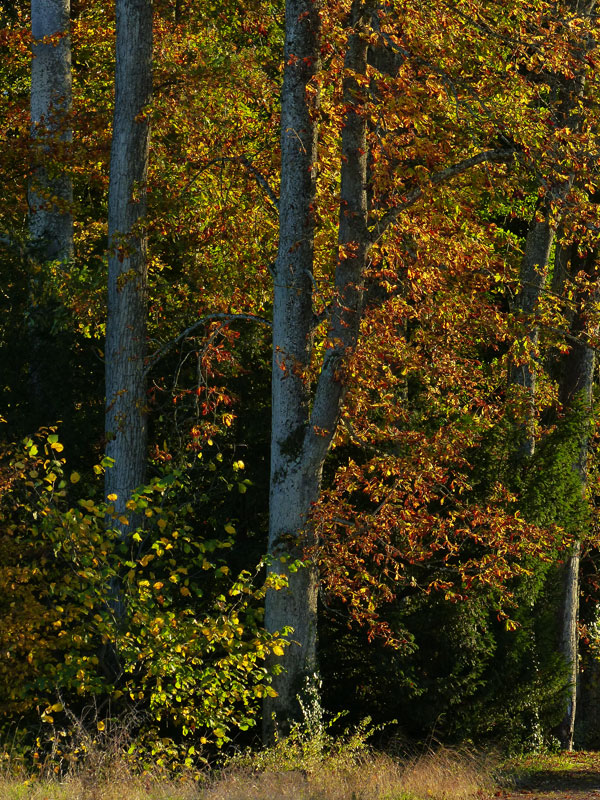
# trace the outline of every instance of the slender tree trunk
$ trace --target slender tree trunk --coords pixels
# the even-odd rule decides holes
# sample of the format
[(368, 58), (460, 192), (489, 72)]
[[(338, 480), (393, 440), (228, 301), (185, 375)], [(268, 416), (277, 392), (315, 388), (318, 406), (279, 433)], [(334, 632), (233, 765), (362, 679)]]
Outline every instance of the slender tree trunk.
[[(581, 292), (576, 294), (576, 310), (573, 316), (570, 329), (571, 334), (577, 341), (572, 344), (569, 352), (563, 359), (559, 390), (559, 398), (562, 405), (567, 410), (577, 403), (583, 403), (585, 414), (583, 427), (578, 433), (579, 438), (576, 444), (577, 457), (573, 467), (577, 472), (581, 481), (582, 501), (586, 499), (588, 480), (588, 460), (589, 428), (592, 411), (595, 362), (595, 351), (588, 343), (589, 336), (597, 334), (598, 326), (591, 308), (597, 300), (597, 291), (591, 295), (587, 288), (583, 297)], [(560, 650), (569, 668), (569, 692), (565, 715), (559, 728), (559, 738), (564, 749), (572, 751), (575, 726), (578, 688), (578, 627), (581, 541), (576, 541), (565, 565), (563, 577), (564, 584), (560, 623)], [(581, 270), (585, 272), (589, 279), (593, 281), (597, 255), (592, 253), (582, 260), (577, 257), (577, 245), (573, 244), (570, 249), (571, 255), (570, 274), (574, 275)]]
[(579, 577), (581, 542), (577, 541), (574, 545), (565, 565), (563, 580), (564, 584), (560, 623), (560, 651), (563, 656), (568, 667), (568, 680), (569, 684), (565, 714), (558, 730), (561, 747), (565, 750), (572, 751), (573, 747), (577, 705), (578, 685), (578, 660), (579, 656), (578, 639), (579, 595)]
[[(105, 356), (106, 393), (106, 453), (115, 463), (106, 473), (105, 488), (107, 496), (117, 495), (115, 507), (118, 514), (128, 514), (131, 529), (140, 521), (128, 513), (125, 505), (135, 488), (144, 483), (147, 439), (145, 359), (146, 353), (147, 278), (146, 192), (150, 127), (147, 115), (152, 89), (152, 0), (116, 0), (116, 48), (115, 101), (110, 169), (108, 226), (109, 230), (108, 302)], [(127, 535), (127, 527), (121, 526), (123, 538)]]
[(55, 369), (55, 355), (56, 341), (52, 333), (52, 325), (55, 309), (43, 296), (45, 277), (43, 265), (48, 262), (59, 261), (66, 265), (73, 255), (72, 182), (64, 161), (72, 140), (71, 119), (72, 101), (71, 52), (69, 30), (70, 0), (31, 0), (32, 51), (30, 108), (32, 152), (32, 175), (28, 189), (30, 249), (32, 260), (36, 267), (30, 282), (29, 331), (29, 389), (34, 425), (52, 422), (60, 415), (60, 404), (56, 402)]
[[(272, 631), (292, 626), (291, 643), (279, 662), (284, 670), (273, 680), (278, 696), (265, 702), (263, 735), (267, 741), (277, 732), (285, 733), (298, 714), (297, 694), (301, 691), (303, 679), (315, 671), (318, 577), (313, 567), (306, 567), (290, 574), (281, 558), (301, 557), (305, 546), (315, 541), (309, 517), (320, 491), (323, 465), (336, 429), (345, 391), (344, 366), (357, 341), (362, 306), (363, 276), (369, 245), (367, 226), (367, 162), (366, 117), (360, 111), (364, 101), (355, 75), (366, 74), (367, 40), (362, 34), (361, 26), (365, 5), (354, 2), (350, 19), (351, 29), (345, 62), (346, 74), (343, 87), (346, 110), (342, 132), (341, 193), (335, 295), (323, 362), (309, 413), (309, 388), (305, 371), (309, 362), (312, 325), (312, 284), (313, 228), (311, 206), (314, 190), (313, 174), (317, 135), (306, 87), (313, 74), (306, 66), (316, 68), (319, 49), (317, 8), (310, 2), (288, 2), (286, 21), (286, 78), (282, 98), (282, 187), (280, 203), (280, 242), (275, 282), (272, 446), (269, 551), (272, 559), (271, 571), (288, 574), (289, 588), (268, 593), (266, 604), (266, 627)], [(304, 66), (289, 56), (303, 54)]]
[[(569, 694), (565, 716), (559, 728), (559, 735), (563, 749), (572, 750), (576, 713), (578, 662), (578, 645), (579, 575), (581, 543), (577, 540), (565, 566), (559, 642), (560, 651), (569, 667)], [(543, 218), (534, 217), (527, 239), (521, 274), (521, 293), (519, 309), (526, 316), (534, 313), (547, 276), (550, 253), (559, 219), (552, 220), (549, 204), (545, 202)], [(577, 397), (581, 398), (591, 413), (593, 375), (595, 363), (595, 352), (583, 342), (573, 345), (570, 352), (563, 361), (559, 393), (564, 408), (569, 409)], [(550, 81), (551, 101), (556, 108), (555, 117), (557, 127), (578, 131), (580, 124), (577, 103), (585, 88), (585, 55), (593, 44), (586, 34), (581, 40), (577, 54), (581, 67), (572, 77), (556, 76)], [(535, 368), (530, 361), (515, 372), (514, 381), (525, 388), (529, 401), (528, 427), (523, 455), (533, 455), (535, 448)], [(557, 293), (568, 277), (569, 267), (572, 275), (576, 258), (576, 245), (565, 246), (560, 242), (556, 250), (552, 288)], [(578, 443), (579, 457), (574, 467), (579, 472), (584, 496), (587, 488), (587, 455), (589, 431), (585, 428)], [(584, 300), (580, 297), (582, 309), (571, 318), (571, 334), (577, 337), (590, 335)], [(573, 13), (583, 19), (591, 17), (597, 0), (571, 0), (568, 5)], [(565, 180), (550, 187), (550, 200), (562, 201), (571, 189), (575, 177), (572, 173)], [(536, 349), (538, 332), (533, 324), (527, 332), (531, 350)], [(560, 172), (561, 153), (557, 152), (555, 169)], [(588, 270), (593, 266), (589, 261), (586, 265)]]
[(57, 168), (61, 154), (61, 148), (72, 141), (71, 120), (72, 99), (71, 54), (69, 30), (70, 0), (31, 0), (32, 54), (31, 81), (31, 129), (34, 157), (34, 169), (29, 191), (30, 218), (29, 223), (33, 250), (39, 261), (68, 260), (73, 254), (72, 182), (68, 172)]
[[(572, 186), (574, 177), (573, 174), (553, 180), (546, 187), (546, 193), (530, 223), (520, 270), (520, 293), (517, 303), (517, 309), (524, 317), (533, 320), (526, 328), (527, 352), (525, 362), (512, 370), (512, 382), (524, 388), (528, 403), (525, 440), (522, 449), (523, 456), (532, 456), (535, 450), (536, 370), (533, 359), (538, 343), (539, 332), (533, 319), (548, 275), (548, 266), (557, 228), (560, 223), (560, 204), (567, 196)], [(547, 79), (550, 92), (550, 105), (554, 107), (554, 126), (559, 129), (567, 128), (575, 131), (581, 126), (576, 106), (585, 88), (585, 56), (590, 47), (589, 37), (583, 36), (577, 54), (580, 64), (579, 72), (569, 77), (552, 73)], [(582, 18), (589, 18), (595, 8), (596, 0), (569, 0), (567, 5), (572, 13)], [(564, 153), (557, 151), (554, 171), (561, 172), (560, 166)], [(558, 204), (558, 213), (552, 211), (553, 204)]]
[[(530, 225), (525, 245), (520, 274), (521, 291), (518, 301), (518, 309), (525, 317), (532, 318), (536, 310), (547, 276), (551, 249), (555, 235), (555, 227), (550, 218), (550, 211), (545, 206), (542, 218), (537, 211)], [(522, 448), (522, 456), (531, 457), (535, 449), (536, 372), (531, 359), (538, 346), (539, 331), (536, 325), (532, 323), (526, 327), (527, 351), (526, 360), (513, 369), (513, 382), (523, 388), (526, 394), (528, 403), (525, 438)]]

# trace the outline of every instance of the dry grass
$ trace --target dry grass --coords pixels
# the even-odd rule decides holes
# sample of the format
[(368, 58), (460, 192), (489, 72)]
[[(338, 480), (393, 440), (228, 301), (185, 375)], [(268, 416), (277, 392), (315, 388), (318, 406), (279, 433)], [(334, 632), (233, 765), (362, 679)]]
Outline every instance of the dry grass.
[(62, 780), (25, 780), (10, 776), (0, 777), (0, 800), (473, 800), (492, 796), (494, 788), (490, 769), (481, 758), (444, 749), (403, 762), (381, 754), (345, 752), (343, 748), (320, 757), (300, 758), (295, 767), (290, 759), (278, 765), (277, 758), (255, 763), (249, 758), (236, 762), (200, 783), (190, 780), (172, 781), (149, 775), (135, 776), (125, 766), (114, 763), (111, 768), (100, 773), (84, 769)]
[(60, 780), (37, 780), (30, 782), (4, 778), (0, 778), (0, 799), (5, 800), (200, 800), (198, 785), (192, 782), (177, 782), (139, 777), (117, 780), (112, 780), (108, 777), (98, 780), (94, 780), (86, 776), (75, 776)]
[(394, 800), (404, 797), (401, 782), (401, 768), (386, 756), (373, 756), (362, 759), (353, 766), (331, 766), (325, 761), (318, 767), (310, 771), (295, 769), (282, 772), (267, 771), (256, 773), (249, 768), (235, 767), (227, 770), (204, 790), (202, 800), (292, 800), (382, 800), (386, 798)]
[(215, 779), (202, 791), (202, 800), (329, 800), (472, 800), (492, 795), (494, 790), (490, 766), (481, 757), (444, 749), (402, 763), (383, 754), (362, 754), (347, 763), (343, 759), (343, 750), (305, 768), (276, 771), (272, 769), (257, 771), (248, 766), (232, 766)]
[(469, 800), (476, 797), (491, 797), (496, 787), (493, 778), (493, 765), (490, 759), (484, 758), (480, 755), (467, 752), (457, 752), (446, 749), (442, 749), (437, 752), (420, 757), (407, 766), (402, 777), (402, 784), (408, 795), (417, 798), (432, 798), (436, 800)]

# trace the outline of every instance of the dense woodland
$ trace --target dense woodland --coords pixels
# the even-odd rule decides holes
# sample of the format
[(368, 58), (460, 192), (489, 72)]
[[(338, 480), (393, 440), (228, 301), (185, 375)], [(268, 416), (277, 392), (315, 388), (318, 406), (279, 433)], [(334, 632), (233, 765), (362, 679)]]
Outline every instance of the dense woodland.
[(130, 750), (168, 763), (287, 734), (295, 721), (345, 711), (340, 726), (370, 718), (395, 740), (490, 743), (511, 750), (600, 746), (600, 575), (595, 352), (600, 342), (598, 21), (595, 0), (35, 0), (1, 0), (0, 13), (0, 732), (31, 760), (76, 758), (75, 734), (85, 729), (99, 736), (126, 726)]

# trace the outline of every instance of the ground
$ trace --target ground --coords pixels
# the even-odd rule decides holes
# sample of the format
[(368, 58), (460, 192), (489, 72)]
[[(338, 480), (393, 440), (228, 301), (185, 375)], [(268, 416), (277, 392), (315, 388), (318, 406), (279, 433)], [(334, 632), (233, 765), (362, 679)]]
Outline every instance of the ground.
[(497, 796), (506, 800), (600, 800), (600, 752), (573, 752), (550, 756), (536, 756), (519, 763), (514, 772), (514, 787), (500, 791)]

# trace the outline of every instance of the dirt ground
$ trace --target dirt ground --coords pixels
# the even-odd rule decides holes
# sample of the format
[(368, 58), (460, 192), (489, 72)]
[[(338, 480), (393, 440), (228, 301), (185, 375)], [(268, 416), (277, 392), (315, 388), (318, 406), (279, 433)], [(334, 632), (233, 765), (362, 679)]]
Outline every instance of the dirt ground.
[(600, 753), (592, 752), (575, 752), (546, 757), (540, 757), (517, 772), (515, 776), (515, 786), (498, 792), (497, 797), (501, 800), (600, 800)]

